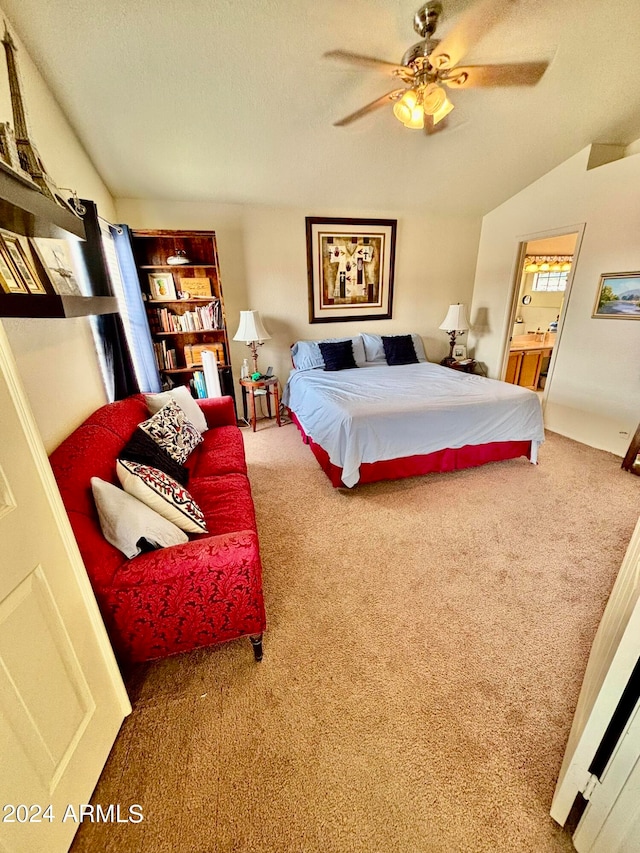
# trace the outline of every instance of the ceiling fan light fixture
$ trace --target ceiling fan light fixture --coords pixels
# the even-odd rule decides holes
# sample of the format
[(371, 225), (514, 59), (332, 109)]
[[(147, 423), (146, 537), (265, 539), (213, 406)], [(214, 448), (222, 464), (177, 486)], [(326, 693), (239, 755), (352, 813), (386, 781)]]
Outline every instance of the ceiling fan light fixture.
[(328, 51), (325, 56), (343, 60), (351, 64), (381, 70), (395, 78), (396, 88), (333, 124), (337, 126), (347, 125), (392, 102), (396, 118), (410, 128), (426, 127), (428, 136), (448, 125), (443, 120), (454, 108), (443, 88), (478, 88), (508, 86), (533, 86), (539, 81), (550, 63), (546, 61), (460, 66), (460, 61), (509, 10), (514, 0), (473, 0), (473, 5), (461, 14), (454, 28), (441, 39), (433, 39), (442, 9), (442, 0), (422, 0), (422, 5), (414, 17), (414, 28), (422, 40), (406, 50), (400, 64), (345, 50)]
[(448, 99), (446, 92), (443, 88), (435, 83), (430, 83), (424, 90), (422, 98), (424, 113), (433, 117), (433, 124), (436, 125), (450, 113), (454, 106)]
[(397, 102), (393, 107), (393, 112), (396, 118), (403, 124), (411, 119), (412, 111), (413, 108), (406, 103), (403, 99)]
[(433, 124), (436, 125), (450, 113), (454, 108), (454, 104), (445, 97), (445, 100), (443, 104), (437, 112), (433, 114)]
[(413, 129), (421, 129), (424, 125), (424, 115), (422, 105), (419, 101), (418, 93), (414, 89), (409, 89), (404, 94), (400, 100), (394, 105), (393, 110), (395, 117), (407, 127)]
[(421, 104), (417, 104), (412, 111), (410, 119), (404, 122), (404, 126), (410, 129), (424, 129), (424, 112)]
[(443, 104), (448, 100), (445, 91), (441, 87), (434, 83), (430, 83), (424, 90), (422, 99), (424, 111), (427, 115), (434, 115), (442, 108)]

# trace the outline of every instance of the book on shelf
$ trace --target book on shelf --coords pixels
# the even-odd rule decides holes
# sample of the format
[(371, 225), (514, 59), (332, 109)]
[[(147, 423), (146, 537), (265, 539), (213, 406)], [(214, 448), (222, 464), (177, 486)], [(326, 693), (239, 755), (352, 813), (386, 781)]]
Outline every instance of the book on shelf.
[(198, 398), (207, 398), (207, 392), (204, 374), (202, 371), (196, 371), (193, 375), (193, 382)]
[(165, 307), (152, 307), (148, 309), (150, 327), (153, 333), (173, 332), (213, 331), (222, 329), (222, 316), (220, 300), (216, 298), (201, 306), (197, 306), (192, 310), (188, 310), (181, 314)]
[(159, 370), (174, 369), (177, 367), (177, 361), (176, 350), (172, 348), (167, 348), (166, 341), (161, 341), (153, 343), (154, 352)]

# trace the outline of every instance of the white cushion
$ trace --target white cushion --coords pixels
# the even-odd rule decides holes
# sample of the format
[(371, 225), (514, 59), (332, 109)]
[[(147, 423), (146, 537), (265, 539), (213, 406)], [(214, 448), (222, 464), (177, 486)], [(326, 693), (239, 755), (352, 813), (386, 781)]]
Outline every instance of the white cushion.
[(170, 399), (163, 408), (149, 419), (139, 424), (139, 428), (145, 432), (178, 463), (183, 464), (197, 445), (203, 441), (202, 436), (194, 426), (186, 417), (183, 410), (174, 400)]
[(152, 415), (158, 412), (172, 399), (177, 403), (184, 412), (187, 420), (191, 422), (202, 435), (207, 429), (207, 423), (204, 414), (186, 386), (179, 386), (161, 393), (149, 395), (145, 395), (146, 402), (150, 412)]
[(124, 460), (118, 460), (116, 469), (118, 478), (126, 492), (135, 497), (186, 532), (195, 533), (207, 532), (203, 513), (189, 492), (173, 478), (156, 468)]
[(134, 557), (141, 553), (140, 540), (145, 539), (150, 545), (161, 548), (188, 542), (186, 534), (177, 526), (131, 495), (116, 486), (93, 476), (90, 481), (102, 531), (106, 540), (129, 558)]

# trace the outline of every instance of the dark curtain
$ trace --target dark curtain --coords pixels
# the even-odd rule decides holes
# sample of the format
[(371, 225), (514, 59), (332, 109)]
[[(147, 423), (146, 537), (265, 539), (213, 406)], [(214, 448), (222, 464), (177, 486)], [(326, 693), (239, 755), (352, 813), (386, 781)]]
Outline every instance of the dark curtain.
[[(97, 315), (96, 324), (107, 367), (111, 375), (114, 400), (118, 400), (139, 392), (130, 352), (127, 343), (121, 318), (118, 313)], [(86, 235), (86, 240), (80, 243), (81, 250), (94, 296), (113, 296), (103, 246), (97, 208), (94, 202), (82, 199), (81, 203), (85, 206), (86, 212), (83, 217)]]

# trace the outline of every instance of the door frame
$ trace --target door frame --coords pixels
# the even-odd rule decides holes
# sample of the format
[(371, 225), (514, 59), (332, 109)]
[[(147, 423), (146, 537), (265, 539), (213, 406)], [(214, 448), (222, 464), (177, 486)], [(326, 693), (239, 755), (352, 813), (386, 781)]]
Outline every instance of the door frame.
[(504, 381), (508, 364), (510, 345), (513, 334), (513, 327), (518, 308), (518, 299), (522, 276), (522, 267), (526, 252), (526, 248), (529, 242), (550, 238), (576, 234), (576, 239), (571, 270), (567, 278), (567, 285), (558, 324), (557, 332), (541, 402), (544, 409), (548, 396), (558, 351), (561, 341), (562, 331), (569, 304), (572, 286), (586, 224), (582, 222), (577, 224), (518, 236), (517, 254), (513, 272), (510, 290), (510, 307), (503, 345), (500, 380)]

